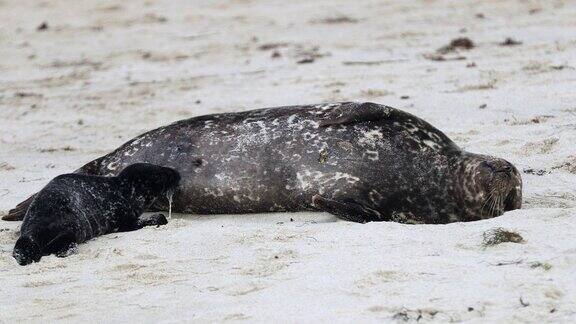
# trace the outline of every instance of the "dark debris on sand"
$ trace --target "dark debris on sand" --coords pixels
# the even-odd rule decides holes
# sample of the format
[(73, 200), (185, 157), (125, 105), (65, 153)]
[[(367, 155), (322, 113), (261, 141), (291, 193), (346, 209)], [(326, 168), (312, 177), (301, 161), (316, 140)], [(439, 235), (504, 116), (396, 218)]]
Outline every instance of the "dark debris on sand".
[(530, 174), (533, 175), (542, 176), (550, 173), (550, 171), (545, 170), (541, 169), (537, 169), (527, 168), (529, 169), (525, 169), (522, 171), (526, 174)]
[(548, 263), (544, 262), (533, 262), (530, 264), (530, 268), (535, 269), (541, 269), (545, 271), (549, 271), (552, 269), (552, 265)]
[(430, 54), (424, 54), (424, 58), (428, 59), (428, 60), (441, 62), (448, 61), (455, 61), (464, 60), (467, 58), (463, 56), (449, 57), (448, 58), (441, 54), (436, 53), (432, 53)]
[(424, 54), (424, 58), (433, 61), (437, 61), (441, 62), (446, 61), (450, 61), (465, 60), (466, 57), (459, 55), (446, 56), (449, 54), (453, 53), (457, 54), (460, 50), (469, 50), (475, 47), (475, 45), (473, 41), (466, 37), (460, 37), (458, 38), (452, 39), (450, 43), (438, 49), (433, 53)]
[(525, 241), (523, 237), (518, 233), (501, 228), (495, 228), (488, 230), (483, 233), (483, 244), (485, 247), (498, 245), (504, 243), (524, 243)]
[(47, 22), (43, 22), (38, 26), (37, 26), (36, 30), (39, 31), (44, 31), (49, 29), (49, 26)]
[(339, 16), (337, 17), (331, 17), (319, 20), (317, 22), (325, 24), (333, 24), (352, 23), (357, 23), (358, 21), (357, 19), (346, 16)]
[(316, 46), (310, 48), (306, 48), (301, 46), (297, 46), (299, 47), (296, 47), (296, 52), (295, 56), (297, 59), (296, 63), (299, 64), (307, 64), (315, 62), (318, 58), (320, 58), (331, 55), (328, 53), (321, 53), (320, 51), (320, 47)]
[(502, 42), (498, 44), (501, 46), (515, 46), (522, 45), (523, 43), (512, 38), (508, 37)]
[(436, 315), (438, 315), (439, 311), (432, 309), (418, 309), (414, 310), (406, 309), (402, 309), (394, 314), (392, 317), (393, 320), (400, 322), (419, 322), (420, 320), (429, 321), (434, 319)]
[(259, 50), (265, 51), (289, 46), (289, 43), (282, 42), (280, 43), (269, 43), (263, 44), (258, 47)]
[(301, 59), (296, 62), (298, 64), (307, 64), (312, 63), (316, 60), (315, 59), (314, 57), (309, 57)]
[(437, 50), (437, 52), (441, 54), (445, 54), (458, 51), (459, 50), (469, 50), (475, 47), (475, 45), (473, 41), (466, 37), (460, 37), (452, 40), (449, 44), (442, 47)]

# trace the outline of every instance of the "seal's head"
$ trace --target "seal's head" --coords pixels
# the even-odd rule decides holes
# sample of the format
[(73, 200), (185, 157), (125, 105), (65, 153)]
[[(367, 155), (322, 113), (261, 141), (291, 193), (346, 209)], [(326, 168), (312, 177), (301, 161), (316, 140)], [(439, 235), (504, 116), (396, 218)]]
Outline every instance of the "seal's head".
[(157, 198), (164, 196), (175, 190), (180, 180), (180, 176), (178, 172), (171, 168), (159, 166), (147, 163), (136, 163), (125, 168), (118, 176), (122, 180), (128, 182), (128, 193), (134, 198), (142, 202), (144, 206), (148, 206), (154, 202)]
[(517, 209), (521, 208), (522, 200), (522, 180), (519, 172), (511, 163), (503, 159), (483, 155), (467, 154), (464, 158), (457, 169), (459, 174), (457, 178), (461, 181), (460, 186), (456, 186), (458, 196), (462, 197), (465, 213), (470, 218), (469, 220), (490, 218), (501, 215), (506, 211)]
[(14, 248), (13, 252), (13, 256), (17, 261), (21, 265), (26, 265), (31, 263), (40, 261), (42, 256), (42, 252), (40, 246), (29, 237), (20, 237), (17, 241)]

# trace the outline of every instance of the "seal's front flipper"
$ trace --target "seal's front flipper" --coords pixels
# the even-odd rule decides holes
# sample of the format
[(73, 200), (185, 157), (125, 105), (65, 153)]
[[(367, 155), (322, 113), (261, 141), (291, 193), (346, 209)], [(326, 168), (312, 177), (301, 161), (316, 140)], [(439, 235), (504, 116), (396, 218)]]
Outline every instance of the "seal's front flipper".
[(54, 254), (58, 257), (66, 257), (72, 254), (76, 251), (77, 245), (75, 237), (72, 233), (67, 232), (59, 235), (47, 244), (46, 248), (44, 250), (43, 254), (45, 255)]
[(376, 121), (388, 118), (395, 109), (390, 107), (368, 102), (360, 104), (352, 103), (343, 104), (332, 111), (326, 116), (324, 120), (320, 121), (319, 127), (325, 127), (333, 125), (344, 125), (365, 122)]
[(147, 226), (157, 226), (166, 225), (168, 222), (166, 218), (163, 214), (159, 213), (155, 214), (154, 214), (146, 216), (140, 216), (138, 219), (137, 223), (140, 229), (141, 228)]
[(344, 220), (361, 223), (366, 223), (378, 218), (378, 213), (372, 209), (352, 201), (338, 201), (325, 198), (319, 195), (315, 195), (312, 199), (313, 205), (319, 209), (334, 215)]
[(157, 213), (158, 214), (146, 215), (140, 215), (139, 217), (131, 218), (127, 221), (124, 221), (118, 229), (120, 232), (124, 232), (137, 230), (147, 226), (155, 226), (166, 225), (168, 222), (166, 218), (163, 214)]

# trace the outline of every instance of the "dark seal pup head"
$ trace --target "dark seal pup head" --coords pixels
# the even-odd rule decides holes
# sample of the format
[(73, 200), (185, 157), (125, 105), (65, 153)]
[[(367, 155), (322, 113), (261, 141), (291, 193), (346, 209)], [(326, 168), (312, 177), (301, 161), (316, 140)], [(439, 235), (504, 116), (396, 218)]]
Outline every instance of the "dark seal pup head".
[(105, 177), (75, 174), (67, 174), (56, 177), (39, 192), (28, 209), (21, 230), (21, 237), (17, 240), (13, 252), (13, 256), (21, 266), (40, 261), (42, 256), (52, 254), (59, 256), (66, 256), (68, 251), (77, 243), (83, 242), (96, 236), (112, 232), (117, 229), (121, 231), (134, 230), (145, 226), (166, 224), (166, 219), (159, 213), (155, 219), (140, 220), (140, 215), (157, 199), (164, 197), (175, 190), (180, 180), (180, 175), (176, 170), (145, 163), (137, 163), (127, 167), (116, 177)]
[(18, 264), (22, 265), (26, 265), (31, 263), (40, 261), (42, 256), (42, 252), (40, 246), (33, 241), (30, 237), (20, 237), (17, 241), (13, 251), (13, 257), (17, 260)]
[(465, 153), (456, 167), (457, 174), (456, 178), (460, 180), (460, 186), (456, 186), (456, 193), (464, 202), (465, 215), (469, 215), (470, 220), (483, 219), (490, 218), (501, 215), (506, 211), (520, 209), (522, 204), (522, 180), (519, 172), (511, 163), (503, 159), (484, 155)]
[(174, 191), (180, 180), (180, 176), (178, 172), (171, 168), (159, 166), (147, 163), (135, 163), (125, 168), (117, 177), (122, 181), (126, 181), (128, 185), (126, 186), (130, 191), (126, 196), (137, 199), (142, 204), (142, 208), (148, 208), (159, 197), (167, 195)]

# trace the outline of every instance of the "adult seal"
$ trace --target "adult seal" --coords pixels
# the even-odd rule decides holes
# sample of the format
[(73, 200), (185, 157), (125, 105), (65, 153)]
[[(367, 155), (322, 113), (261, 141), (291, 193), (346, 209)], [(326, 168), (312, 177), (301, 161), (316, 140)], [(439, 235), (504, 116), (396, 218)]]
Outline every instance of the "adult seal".
[[(317, 210), (329, 212), (343, 219), (358, 222), (381, 221), (396, 221), (410, 223), (442, 223), (477, 220), (501, 215), (505, 211), (521, 208), (522, 184), (520, 174), (512, 164), (502, 159), (463, 151), (443, 133), (418, 117), (397, 109), (373, 103), (347, 103), (281, 107), (201, 116), (179, 121), (143, 134), (129, 141), (114, 151), (83, 166), (78, 173), (112, 176), (131, 163), (144, 162), (175, 168), (183, 177), (174, 197), (174, 210), (179, 212), (206, 214)], [(26, 201), (10, 212), (8, 218), (16, 219), (26, 210)], [(153, 207), (163, 208), (164, 200)]]
[(98, 236), (117, 231), (132, 231), (147, 226), (168, 224), (164, 215), (158, 214), (143, 217), (142, 213), (147, 209), (160, 197), (164, 197), (175, 188), (179, 180), (179, 174), (173, 169), (142, 163), (127, 166), (117, 177), (106, 177), (78, 174), (64, 174), (53, 179), (37, 194), (27, 211), (21, 229), (21, 234), (15, 245), (13, 256), (21, 266), (33, 262), (37, 262), (45, 255), (54, 254), (64, 257), (77, 244)]

